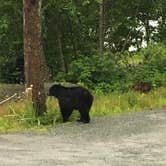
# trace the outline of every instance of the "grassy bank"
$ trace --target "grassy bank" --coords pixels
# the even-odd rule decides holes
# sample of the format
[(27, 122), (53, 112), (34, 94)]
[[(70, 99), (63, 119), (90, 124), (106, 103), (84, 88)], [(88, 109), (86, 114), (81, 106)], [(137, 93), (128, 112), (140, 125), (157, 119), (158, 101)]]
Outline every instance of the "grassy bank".
[(115, 114), (131, 112), (144, 110), (157, 109), (166, 108), (166, 88), (159, 88), (161, 89), (154, 90), (147, 94), (142, 94), (135, 92), (132, 91), (125, 93), (122, 94), (114, 93), (108, 95), (104, 95), (96, 96), (95, 99), (93, 107), (91, 113), (92, 117), (93, 116), (114, 115)]
[[(59, 110), (57, 100), (48, 97), (47, 102), (47, 114), (39, 118), (35, 117), (34, 111), (31, 103), (22, 101), (15, 103), (9, 103), (0, 107), (0, 133), (4, 133), (27, 130), (34, 130), (40, 133), (46, 132), (49, 127), (53, 127), (62, 122), (61, 116)], [(104, 95), (95, 95), (94, 103), (90, 113), (92, 118), (98, 116), (109, 116), (131, 112), (145, 110), (166, 108), (166, 88), (161, 88), (150, 92), (150, 93), (146, 94), (142, 94), (135, 92), (131, 91), (126, 93), (120, 94), (115, 92), (110, 94)], [(80, 115), (76, 112), (71, 116), (71, 121), (74, 121)]]

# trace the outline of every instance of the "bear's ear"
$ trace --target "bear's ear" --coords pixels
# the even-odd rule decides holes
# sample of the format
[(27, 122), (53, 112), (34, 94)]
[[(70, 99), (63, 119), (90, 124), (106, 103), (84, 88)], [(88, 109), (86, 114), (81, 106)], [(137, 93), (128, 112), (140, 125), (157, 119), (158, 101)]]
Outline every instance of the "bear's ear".
[(58, 89), (60, 85), (59, 84), (55, 84), (52, 86), (54, 90)]
[(54, 87), (57, 89), (59, 89), (63, 87), (60, 83), (59, 84), (55, 84)]

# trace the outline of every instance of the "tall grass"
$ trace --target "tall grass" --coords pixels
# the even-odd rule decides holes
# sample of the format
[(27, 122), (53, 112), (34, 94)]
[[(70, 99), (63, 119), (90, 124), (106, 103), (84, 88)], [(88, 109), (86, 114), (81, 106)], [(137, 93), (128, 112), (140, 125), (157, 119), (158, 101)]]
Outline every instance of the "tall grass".
[[(47, 113), (41, 117), (37, 118), (35, 115), (35, 110), (30, 102), (25, 102), (10, 103), (0, 108), (0, 133), (5, 133), (13, 131), (32, 130), (38, 131), (41, 133), (45, 132), (50, 127), (56, 126), (57, 124), (62, 122), (61, 114), (60, 113), (58, 103), (56, 99), (48, 98), (47, 101)], [(105, 95), (95, 95), (94, 103), (91, 109), (90, 114), (92, 118), (98, 116), (111, 116), (116, 114), (120, 114), (130, 112), (146, 110), (153, 109), (157, 109), (166, 108), (166, 88), (161, 88), (150, 92), (150, 93), (146, 94), (142, 94), (135, 92), (131, 91), (126, 93), (120, 94), (116, 92)], [(75, 120), (79, 113), (74, 113), (72, 117), (71, 116), (71, 121)]]
[(166, 108), (166, 88), (159, 88), (161, 89), (154, 90), (147, 94), (141, 94), (136, 92), (130, 91), (126, 93), (120, 94), (115, 92), (107, 95), (103, 95), (95, 96), (95, 98), (91, 113), (92, 117), (93, 116), (114, 115), (115, 114), (130, 112), (145, 110), (153, 109), (157, 109)]

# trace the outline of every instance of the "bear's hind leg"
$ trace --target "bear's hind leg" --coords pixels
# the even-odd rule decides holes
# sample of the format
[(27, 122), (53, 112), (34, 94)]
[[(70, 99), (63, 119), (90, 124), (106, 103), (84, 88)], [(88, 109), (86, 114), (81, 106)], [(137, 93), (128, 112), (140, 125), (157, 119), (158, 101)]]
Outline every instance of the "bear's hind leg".
[(85, 110), (82, 109), (80, 110), (79, 111), (81, 116), (79, 121), (78, 119), (79, 122), (88, 123), (90, 122), (89, 109), (83, 109)]

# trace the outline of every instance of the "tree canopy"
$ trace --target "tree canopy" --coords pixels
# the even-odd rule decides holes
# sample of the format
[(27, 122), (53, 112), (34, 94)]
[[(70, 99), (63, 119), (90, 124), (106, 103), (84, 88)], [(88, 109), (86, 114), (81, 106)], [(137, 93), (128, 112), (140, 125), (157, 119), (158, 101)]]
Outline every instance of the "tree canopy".
[[(43, 1), (42, 12), (42, 23), (43, 29), (42, 33), (44, 50), (49, 71), (52, 79), (63, 76), (63, 73), (68, 73), (69, 80), (73, 79), (70, 75), (75, 74), (73, 68), (74, 64), (79, 62), (87, 58), (93, 59), (95, 54), (98, 57), (102, 57), (107, 54), (110, 62), (114, 57), (117, 61), (115, 54), (120, 56), (118, 58), (127, 56), (126, 51), (134, 49), (138, 51), (144, 46), (148, 46), (152, 43), (166, 43), (166, 2), (162, 0), (135, 0), (131, 1), (127, 0), (75, 0), (70, 1), (68, 0), (63, 1), (59, 0), (49, 0)], [(0, 82), (17, 83), (23, 82), (24, 78), (22, 77), (23, 73), (23, 32), (22, 1), (16, 0), (5, 0), (7, 1), (0, 0), (0, 78)], [(103, 52), (99, 52), (100, 28), (100, 7), (103, 7), (103, 15), (102, 19), (103, 29), (102, 42), (103, 40)], [(96, 58), (94, 62), (98, 63)], [(82, 68), (86, 68), (86, 64), (85, 66)], [(58, 73), (62, 73), (59, 76)]]

